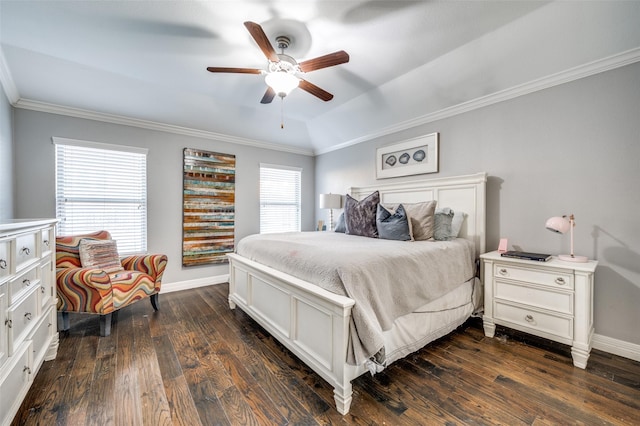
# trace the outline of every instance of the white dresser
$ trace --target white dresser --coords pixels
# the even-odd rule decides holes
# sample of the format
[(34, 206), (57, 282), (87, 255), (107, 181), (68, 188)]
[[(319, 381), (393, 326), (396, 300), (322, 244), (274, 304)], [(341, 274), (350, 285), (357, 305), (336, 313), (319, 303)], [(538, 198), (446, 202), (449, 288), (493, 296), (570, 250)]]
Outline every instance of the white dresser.
[(496, 251), (481, 255), (485, 290), (483, 324), (486, 337), (494, 337), (496, 324), (505, 326), (565, 344), (570, 345), (574, 365), (584, 369), (589, 357), (594, 329), (593, 322), (593, 299), (594, 277), (597, 261), (582, 263), (560, 261), (555, 257), (546, 262), (507, 258)]
[(56, 356), (59, 343), (56, 322), (55, 247), (55, 219), (0, 221), (0, 425), (10, 424), (44, 360), (53, 360)]

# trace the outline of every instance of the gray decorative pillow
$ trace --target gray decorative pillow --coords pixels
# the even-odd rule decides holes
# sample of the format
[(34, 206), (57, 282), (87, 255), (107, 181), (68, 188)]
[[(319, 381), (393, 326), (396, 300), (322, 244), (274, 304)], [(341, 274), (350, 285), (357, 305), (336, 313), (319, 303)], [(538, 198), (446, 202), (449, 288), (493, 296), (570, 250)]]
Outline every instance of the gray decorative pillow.
[(344, 215), (343, 211), (339, 216), (337, 220), (334, 232), (345, 233), (346, 231)]
[(404, 241), (410, 241), (411, 239), (409, 224), (409, 219), (401, 203), (393, 214), (386, 209), (379, 203), (377, 207), (376, 221), (379, 238), (384, 239)]
[(440, 208), (435, 211), (435, 215), (434, 240), (447, 241), (451, 239), (451, 228), (452, 222), (454, 215), (454, 211), (449, 208)]
[(359, 202), (353, 198), (347, 194), (345, 203), (344, 214), (346, 230), (346, 234), (362, 236), (374, 238), (378, 238), (378, 233), (376, 223), (376, 218), (377, 206), (379, 203), (379, 192), (377, 190)]

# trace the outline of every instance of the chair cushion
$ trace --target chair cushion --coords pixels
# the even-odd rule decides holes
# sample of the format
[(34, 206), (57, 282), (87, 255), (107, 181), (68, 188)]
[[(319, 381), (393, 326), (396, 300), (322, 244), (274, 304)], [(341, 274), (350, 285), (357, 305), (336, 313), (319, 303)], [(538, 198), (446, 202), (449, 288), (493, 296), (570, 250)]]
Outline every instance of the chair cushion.
[(117, 250), (117, 242), (114, 240), (105, 240), (81, 239), (79, 246), (79, 251), (82, 267), (86, 268), (101, 269), (108, 273), (118, 272), (124, 270), (121, 263)]

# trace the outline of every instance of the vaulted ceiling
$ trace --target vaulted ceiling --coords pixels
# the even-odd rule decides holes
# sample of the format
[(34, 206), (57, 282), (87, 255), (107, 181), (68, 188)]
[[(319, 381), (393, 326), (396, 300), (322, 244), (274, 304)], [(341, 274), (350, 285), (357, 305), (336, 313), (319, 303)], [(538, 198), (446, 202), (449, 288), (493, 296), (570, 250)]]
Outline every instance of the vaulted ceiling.
[[(640, 60), (640, 1), (541, 2), (537, 1), (291, 1), (0, 1), (0, 79), (10, 100), (16, 107), (47, 111), (180, 132), (310, 154), (324, 152), (494, 102)], [(301, 61), (344, 49), (351, 56), (348, 63), (306, 73), (304, 78), (335, 96), (327, 103), (300, 89), (267, 105), (259, 103), (266, 88), (263, 75), (208, 73), (207, 66), (266, 68), (267, 60), (243, 24), (246, 20), (259, 23), (275, 47), (275, 36), (286, 35), (293, 41), (286, 53)]]

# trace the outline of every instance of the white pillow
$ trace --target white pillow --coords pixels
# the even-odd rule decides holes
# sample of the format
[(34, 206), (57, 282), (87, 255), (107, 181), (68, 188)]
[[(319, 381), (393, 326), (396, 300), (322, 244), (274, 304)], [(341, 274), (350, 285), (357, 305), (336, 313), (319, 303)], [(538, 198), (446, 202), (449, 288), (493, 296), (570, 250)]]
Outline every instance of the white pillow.
[(124, 270), (121, 263), (117, 250), (117, 242), (112, 240), (81, 239), (79, 246), (79, 251), (82, 268), (101, 269), (108, 273), (112, 273)]
[(457, 238), (459, 235), (462, 225), (464, 221), (468, 215), (464, 212), (456, 211), (454, 211), (454, 216), (452, 220), (451, 227), (451, 235), (450, 233), (451, 238)]

